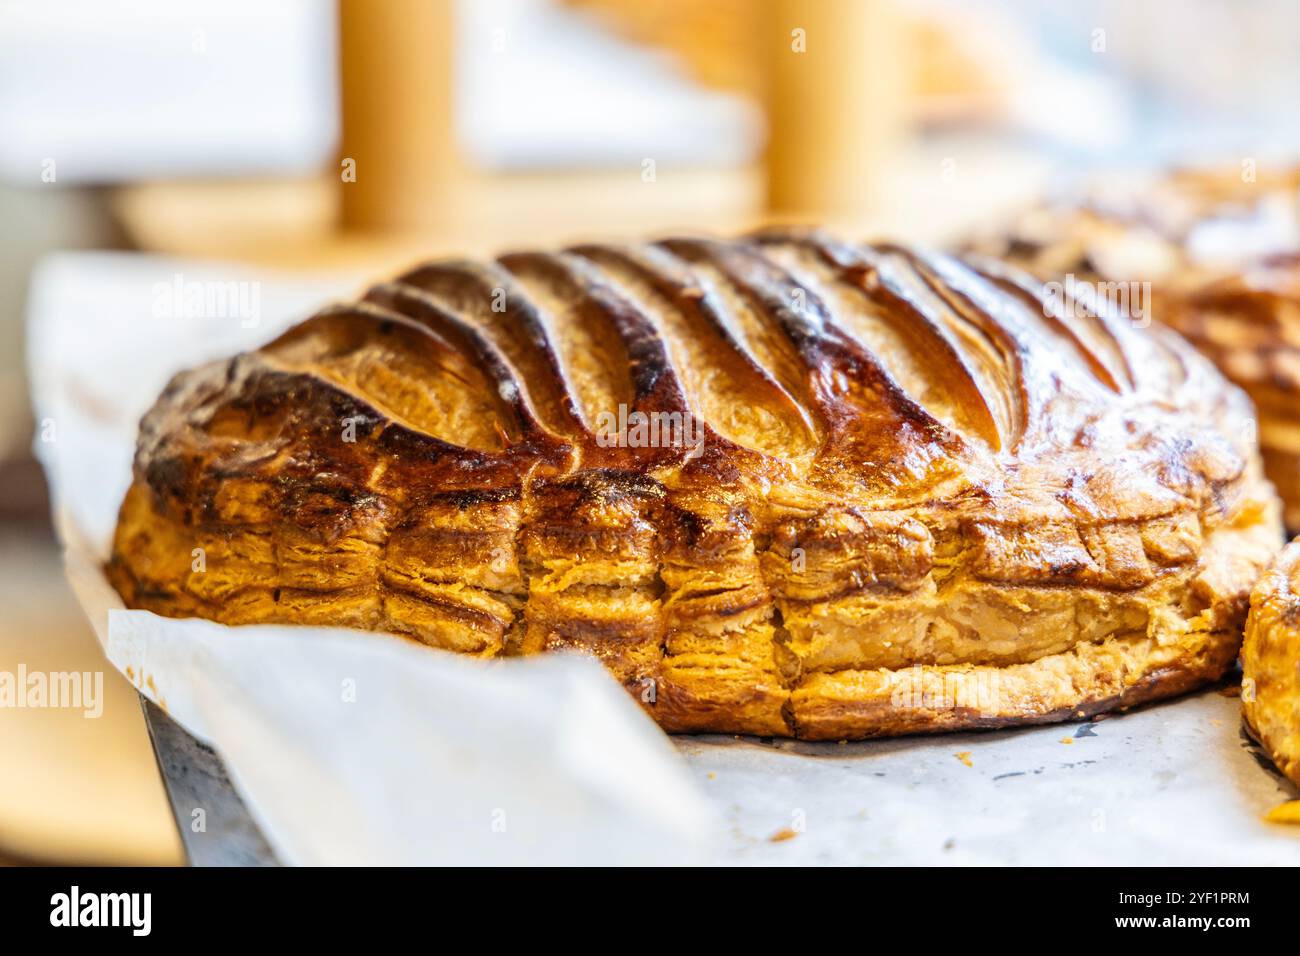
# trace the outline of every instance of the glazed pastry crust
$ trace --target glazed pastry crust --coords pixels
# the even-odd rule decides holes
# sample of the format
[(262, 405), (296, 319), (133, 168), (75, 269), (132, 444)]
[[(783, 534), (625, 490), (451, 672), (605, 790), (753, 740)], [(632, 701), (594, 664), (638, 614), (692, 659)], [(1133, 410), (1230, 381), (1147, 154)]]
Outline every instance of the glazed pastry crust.
[[(778, 231), (736, 241), (690, 240), (509, 255), (491, 263), (431, 263), (370, 291), (362, 303), (326, 309), (261, 349), (176, 376), (142, 422), (133, 484), (123, 504), (108, 573), (129, 607), (229, 623), (331, 624), (403, 633), (433, 646), (486, 657), (570, 649), (597, 656), (666, 729), (835, 739), (1060, 720), (1175, 694), (1220, 676), (1236, 656), (1250, 585), (1279, 545), (1278, 503), (1238, 422), (1252, 414), (1248, 400), (1180, 339), (1109, 314), (1059, 315), (1030, 278), (991, 260), (967, 262), (891, 246), (849, 246), (817, 233)], [(663, 426), (656, 442), (638, 425), (637, 412)]]
[(1283, 774), (1300, 786), (1300, 541), (1292, 541), (1253, 589), (1242, 654), (1244, 713), (1249, 726)]

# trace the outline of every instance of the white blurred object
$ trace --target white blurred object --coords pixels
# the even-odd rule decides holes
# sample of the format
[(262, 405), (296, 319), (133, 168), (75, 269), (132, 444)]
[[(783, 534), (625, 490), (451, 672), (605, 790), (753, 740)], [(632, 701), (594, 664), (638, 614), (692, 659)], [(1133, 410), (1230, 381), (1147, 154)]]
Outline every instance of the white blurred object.
[(670, 57), (615, 37), (592, 19), (542, 0), (459, 0), (456, 7), (458, 40), (457, 127), (462, 146), (475, 161), (494, 168), (632, 165), (651, 159), (657, 163), (738, 164), (754, 159), (762, 145), (762, 117), (757, 105), (739, 96), (711, 91), (694, 84)]
[(0, 8), (0, 157), (0, 175), (16, 183), (40, 186), (52, 160), (56, 184), (131, 180), (188, 175), (294, 173), (317, 170), (331, 158), (338, 132), (334, 6), (317, 0), (191, 0), (183, 5), (161, 0), (60, 0), (54, 3), (5, 0)]

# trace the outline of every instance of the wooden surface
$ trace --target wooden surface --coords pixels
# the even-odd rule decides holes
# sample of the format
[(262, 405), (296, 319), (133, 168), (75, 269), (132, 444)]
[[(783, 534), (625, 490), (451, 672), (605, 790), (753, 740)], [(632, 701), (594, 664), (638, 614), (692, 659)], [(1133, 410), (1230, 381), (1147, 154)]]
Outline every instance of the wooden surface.
[(92, 718), (75, 709), (0, 708), (0, 857), (47, 863), (86, 864), (169, 865), (183, 862), (181, 847), (164, 794), (134, 688), (106, 662), (91, 628), (65, 582), (59, 552), (48, 528), (41, 521), (0, 525), (0, 669), (14, 674), (21, 664), (30, 672), (89, 671), (103, 673), (102, 715)]
[(772, 216), (764, 212), (764, 177), (761, 168), (711, 169), (659, 168), (655, 182), (642, 182), (639, 168), (506, 175), (472, 174), (463, 181), (465, 216), (434, 228), (372, 233), (335, 231), (330, 226), (337, 213), (338, 193), (329, 177), (287, 181), (158, 183), (116, 189), (111, 204), (131, 241), (143, 250), (201, 259), (238, 261), (291, 270), (349, 269), (383, 277), (420, 257), (485, 255), (503, 250), (678, 233), (732, 234), (772, 221), (820, 222), (846, 238), (883, 237), (934, 244), (998, 220), (1035, 197), (1046, 182), (1051, 163), (1030, 150), (1007, 145), (959, 140), (910, 145), (889, 159), (881, 174), (887, 186), (868, 214)]

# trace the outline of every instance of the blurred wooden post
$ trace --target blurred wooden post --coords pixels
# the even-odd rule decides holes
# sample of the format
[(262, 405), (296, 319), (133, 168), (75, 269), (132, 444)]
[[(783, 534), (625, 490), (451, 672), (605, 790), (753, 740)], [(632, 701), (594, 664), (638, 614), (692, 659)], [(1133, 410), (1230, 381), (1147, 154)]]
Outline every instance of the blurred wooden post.
[(906, 32), (891, 0), (765, 0), (762, 6), (766, 18), (763, 43), (769, 134), (766, 163), (768, 210), (776, 215), (838, 222), (855, 222), (868, 214), (879, 191), (882, 168), (901, 137), (907, 112)]
[[(342, 222), (344, 228), (379, 231), (418, 230), (446, 222), (454, 216), (454, 201), (460, 176), (454, 136), (454, 0), (339, 0), (339, 28), (342, 123), (340, 175)], [(355, 182), (344, 181), (341, 168), (348, 159), (355, 161)]]

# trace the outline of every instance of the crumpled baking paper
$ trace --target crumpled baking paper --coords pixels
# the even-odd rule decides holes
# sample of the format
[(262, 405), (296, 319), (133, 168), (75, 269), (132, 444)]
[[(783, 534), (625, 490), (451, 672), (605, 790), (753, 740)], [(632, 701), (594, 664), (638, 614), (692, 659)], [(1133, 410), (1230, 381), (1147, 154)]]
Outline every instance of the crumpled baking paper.
[[(37, 450), (49, 474), (73, 585), (113, 662), (196, 736), (213, 743), (276, 852), (287, 862), (713, 862), (771, 864), (1300, 865), (1300, 827), (1266, 823), (1263, 814), (1297, 793), (1241, 732), (1239, 700), (1217, 688), (1101, 720), (1010, 730), (833, 744), (710, 736), (667, 740), (595, 665), (569, 658), (496, 662), (467, 661), (384, 636), (313, 628), (229, 627), (123, 610), (98, 568), (129, 478), (136, 420), (174, 370), (263, 341), (323, 301), (359, 287), (361, 275), (300, 280), (234, 274), (236, 269), (118, 254), (64, 254), (46, 261), (33, 277), (28, 354), (38, 421)], [(158, 319), (151, 315), (151, 288), (182, 273), (186, 280), (261, 281), (261, 316), (255, 328), (229, 319)]]

